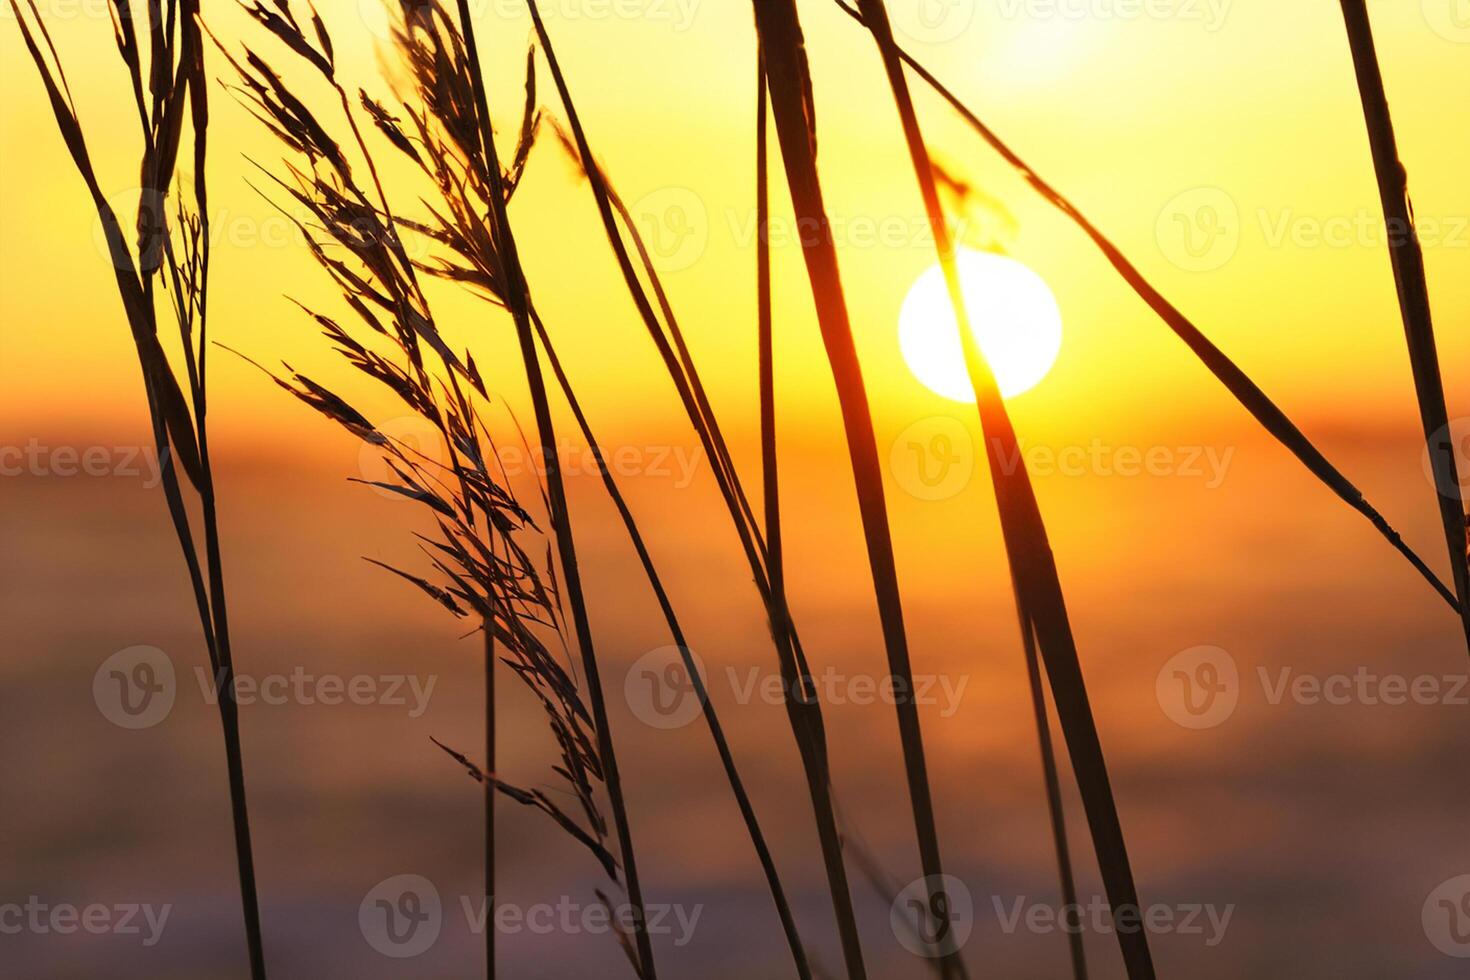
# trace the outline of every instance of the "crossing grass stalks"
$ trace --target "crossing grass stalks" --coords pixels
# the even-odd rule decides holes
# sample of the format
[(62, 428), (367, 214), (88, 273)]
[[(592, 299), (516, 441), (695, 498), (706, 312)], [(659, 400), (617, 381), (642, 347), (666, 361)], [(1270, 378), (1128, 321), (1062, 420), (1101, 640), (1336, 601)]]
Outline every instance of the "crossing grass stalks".
[[(226, 759), (237, 868), (250, 973), (257, 980), (266, 976), (246, 791), (215, 486), (206, 425), (210, 229), (207, 175), (209, 108), (197, 0), (152, 0), (141, 15), (128, 0), (108, 0), (115, 41), (128, 77), (143, 144), (131, 243), (122, 219), (101, 186), (58, 52), (34, 0), (9, 5), (44, 87), (64, 143), (95, 206), (142, 371), (165, 498), (187, 569), (216, 687)], [(163, 304), (179, 332), (183, 380), (160, 343), (158, 305)], [(187, 135), (191, 140), (193, 181), (175, 180)], [(199, 510), (197, 533), (185, 491), (191, 491)]]

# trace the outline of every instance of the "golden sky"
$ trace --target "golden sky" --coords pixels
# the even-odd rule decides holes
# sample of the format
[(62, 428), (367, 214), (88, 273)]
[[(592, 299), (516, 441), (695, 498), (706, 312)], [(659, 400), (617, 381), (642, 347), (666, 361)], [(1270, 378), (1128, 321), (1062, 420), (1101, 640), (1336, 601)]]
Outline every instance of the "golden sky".
[[(1048, 179), (1071, 197), (1165, 292), (1294, 415), (1369, 426), (1376, 416), (1412, 419), (1413, 397), (1361, 115), (1337, 4), (1271, 4), (1205, 0), (953, 0), (891, 4), (901, 39)], [(697, 0), (556, 0), (545, 13), (593, 144), (625, 199), (666, 238), (665, 280), (731, 428), (753, 422), (753, 31), (748, 7)], [(138, 428), (144, 419), (139, 376), (92, 215), (13, 23), (0, 28), (0, 151), (8, 203), (1, 228), (0, 411), (7, 427)], [(1040, 201), (937, 97), (917, 89), (934, 156), (979, 191), (963, 225), (965, 242), (999, 246), (1041, 273), (1057, 293), (1066, 332), (1060, 359), (1047, 381), (1012, 404), (1024, 433), (1095, 417), (1216, 417), (1233, 426), (1243, 416), (1072, 225)], [(899, 359), (895, 320), (907, 286), (933, 260), (914, 183), (872, 40), (830, 3), (802, 4), (816, 84), (821, 163), (859, 342), (881, 426), (957, 408), (918, 385)], [(1426, 249), (1452, 417), (1470, 376), (1470, 99), (1470, 28), (1458, 28), (1448, 0), (1373, 4), (1374, 25)], [(587, 190), (551, 138), (538, 147), (513, 212), (534, 289), (588, 404), (605, 420), (671, 419), (675, 403), (618, 277)], [(246, 156), (272, 167), (282, 155), (251, 119), (220, 89), (215, 90), (210, 172), (216, 224), (212, 336), (267, 363), (281, 359), (330, 379), (345, 377), (285, 294), (331, 307), (332, 290), (247, 179), (264, 186)], [(102, 0), (45, 0), (50, 23), (107, 188), (122, 192), (135, 183), (136, 125)], [(778, 355), (784, 410), (831, 424), (834, 402), (797, 247), (776, 249)], [(245, 439), (311, 441), (302, 411), (229, 354), (214, 352), (213, 424)], [(514, 126), (530, 20), (517, 0), (476, 2), (499, 126)], [(347, 77), (380, 96), (388, 93), (377, 52), (377, 0), (322, 3)], [(440, 324), (493, 365), (508, 324), (487, 306), (444, 291)], [(290, 61), (228, 2), (205, 2), (208, 23), (227, 44), (247, 39), (281, 64)], [(1204, 235), (1214, 213), (1225, 231), (1191, 256), (1181, 235)], [(409, 205), (422, 189), (404, 171), (397, 199)], [(777, 231), (791, 219), (778, 184)], [(308, 86), (301, 92), (330, 114), (324, 93)], [(557, 110), (545, 71), (540, 100)]]

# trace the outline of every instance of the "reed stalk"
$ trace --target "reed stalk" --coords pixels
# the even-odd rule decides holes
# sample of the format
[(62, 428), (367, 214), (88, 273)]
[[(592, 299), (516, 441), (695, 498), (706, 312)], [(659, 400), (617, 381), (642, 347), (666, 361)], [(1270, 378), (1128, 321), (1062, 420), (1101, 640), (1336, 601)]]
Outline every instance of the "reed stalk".
[[(130, 248), (119, 217), (102, 192), (60, 59), (34, 0), (25, 0), (29, 20), (16, 0), (10, 0), (10, 8), (43, 84), (64, 143), (92, 199), (105, 235), (119, 292), (141, 366), (166, 504), (185, 562), (214, 679), (224, 745), (237, 870), (250, 973), (254, 980), (264, 980), (266, 971), (246, 788), (214, 479), (206, 426), (207, 324), (210, 236), (206, 171), (209, 113), (197, 0), (155, 0), (146, 5), (146, 45), (139, 34), (130, 2), (113, 0), (109, 5), (118, 52), (127, 70), (144, 141), (135, 245)], [(181, 341), (188, 398), (159, 341), (156, 287), (160, 282), (168, 290)], [(192, 201), (186, 204), (180, 188), (176, 219), (169, 220), (168, 208), (186, 121), (192, 130)], [(185, 480), (199, 501), (203, 559), (185, 499)]]
[(1407, 171), (1401, 160), (1367, 9), (1363, 0), (1342, 0), (1341, 4), (1363, 110), (1378, 187), (1388, 231), (1389, 250), (1424, 435), (1434, 477), (1439, 511), (1449, 551), (1453, 579), (1468, 652), (1470, 648), (1470, 559), (1466, 545), (1467, 520), (1439, 363), (1422, 247), (1416, 229), (1408, 187)]
[[(1044, 179), (927, 68), (900, 47), (898, 57), (953, 108), (969, 126), (1039, 194), (1084, 232), (1129, 286), (1181, 340), (1267, 432), (1296, 457), (1320, 482), (1366, 519), (1393, 548), (1398, 551), (1456, 613), (1461, 609), (1456, 593), (1446, 586), (1350, 480), (1341, 473), (1295, 424), (1237, 364), (1215, 345), (1189, 318), (1161, 294), (1113, 242), (1066, 197)], [(862, 13), (844, 0), (833, 1), (858, 23), (863, 23)]]

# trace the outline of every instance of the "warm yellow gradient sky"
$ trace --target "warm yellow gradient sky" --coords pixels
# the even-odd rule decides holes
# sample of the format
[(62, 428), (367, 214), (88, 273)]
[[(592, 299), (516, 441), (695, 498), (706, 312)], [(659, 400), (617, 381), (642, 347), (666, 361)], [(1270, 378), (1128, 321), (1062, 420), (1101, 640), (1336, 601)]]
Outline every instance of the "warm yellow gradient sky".
[[(1368, 154), (1337, 4), (1163, 0), (1137, 5), (1107, 1), (954, 0), (926, 27), (915, 0), (891, 4), (912, 50), (1123, 247), (1141, 268), (1295, 415), (1355, 423), (1382, 409), (1408, 417), (1413, 399)], [(753, 419), (752, 25), (745, 4), (674, 0), (558, 0), (546, 13), (594, 145), (626, 199), (653, 220), (689, 215), (691, 234), (666, 256), (667, 283), (732, 428)], [(1, 417), (7, 430), (135, 428), (143, 417), (139, 378), (106, 262), (94, 244), (94, 220), (13, 23), (0, 27), (0, 146), (6, 199), (0, 238)], [(1050, 379), (1014, 403), (1020, 425), (1045, 429), (1084, 416), (1217, 416), (1233, 424), (1240, 414), (1073, 227), (1041, 202), (936, 98), (920, 90), (926, 130), (938, 160), (983, 192), (964, 238), (971, 244), (997, 243), (1046, 277), (1059, 298), (1067, 334)], [(932, 261), (916, 191), (871, 40), (829, 2), (803, 2), (814, 70), (824, 179), (843, 248), (843, 270), (881, 426), (955, 408), (914, 381), (897, 354), (896, 315), (908, 283)], [(1374, 3), (1371, 10), (1426, 247), (1452, 416), (1466, 410), (1470, 342), (1470, 28), (1456, 28), (1449, 0)], [(587, 192), (553, 140), (544, 141), (514, 211), (537, 297), (591, 406), (604, 418), (668, 418), (675, 404), (620, 283)], [(332, 293), (269, 207), (246, 184), (249, 156), (273, 165), (281, 153), (222, 90), (215, 99), (211, 172), (217, 229), (213, 337), (258, 357), (342, 377), (284, 293), (327, 304)], [(131, 187), (136, 128), (102, 0), (47, 0), (44, 5), (108, 187)], [(831, 413), (832, 397), (797, 248), (778, 248), (777, 291), (782, 393), (792, 411)], [(244, 364), (217, 352), (212, 376), (215, 425), (246, 439), (312, 441), (313, 424)], [(501, 127), (513, 124), (530, 21), (516, 0), (477, 2)], [(385, 95), (371, 30), (375, 0), (322, 3), (348, 76)], [(464, 341), (506, 336), (505, 323), (481, 305), (446, 292), (439, 318)], [(1230, 236), (1196, 264), (1181, 248), (1179, 219), (1206, 220), (1200, 206), (1224, 207)], [(227, 2), (205, 0), (206, 17), (222, 39), (246, 38), (284, 63), (287, 58)], [(555, 97), (543, 71), (542, 102)]]

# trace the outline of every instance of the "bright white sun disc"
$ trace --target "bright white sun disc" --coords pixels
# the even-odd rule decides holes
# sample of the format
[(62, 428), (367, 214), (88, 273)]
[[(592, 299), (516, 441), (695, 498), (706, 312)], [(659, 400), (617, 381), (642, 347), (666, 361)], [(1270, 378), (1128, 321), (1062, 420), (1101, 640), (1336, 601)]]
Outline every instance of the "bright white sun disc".
[[(1021, 394), (1039, 383), (1055, 363), (1062, 344), (1062, 321), (1056, 301), (1046, 282), (1027, 266), (1009, 257), (962, 248), (956, 258), (966, 309), (977, 344), (991, 366), (1003, 397)], [(919, 276), (903, 302), (899, 316), (899, 342), (903, 358), (919, 381), (936, 393), (956, 401), (973, 403), (975, 399), (942, 269), (937, 263)]]

